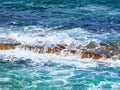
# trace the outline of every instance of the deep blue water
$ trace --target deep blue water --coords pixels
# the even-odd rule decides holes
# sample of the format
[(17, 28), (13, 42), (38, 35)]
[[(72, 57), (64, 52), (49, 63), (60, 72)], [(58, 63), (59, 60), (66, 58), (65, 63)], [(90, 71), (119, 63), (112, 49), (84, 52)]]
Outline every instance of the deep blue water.
[(120, 26), (119, 24), (120, 22), (120, 4), (119, 0), (100, 0), (102, 1), (96, 0), (54, 0), (19, 0), (21, 1), (15, 0), (11, 1), (9, 0), (5, 0), (0, 2), (0, 26), (7, 26), (11, 25), (20, 26), (37, 25), (50, 26), (61, 26), (64, 28), (71, 28), (80, 27), (85, 28), (90, 30), (94, 30), (94, 31), (103, 29), (108, 30), (114, 29), (115, 30), (119, 30)]
[[(101, 43), (111, 44), (112, 43), (116, 43), (120, 46), (120, 0), (0, 0), (0, 42), (5, 42), (11, 39), (24, 44), (36, 44), (34, 45), (43, 44), (48, 44), (75, 43), (79, 43), (83, 45), (86, 45), (90, 43), (94, 43), (98, 45)], [(114, 61), (110, 59), (108, 60), (104, 59), (99, 61), (95, 61), (90, 59), (81, 60), (81, 59), (70, 57), (63, 57), (52, 55), (40, 55), (33, 53), (29, 51), (11, 50), (0, 51), (0, 89), (3, 90), (120, 90), (120, 68), (119, 61)], [(39, 37), (39, 35), (44, 35), (47, 37)]]

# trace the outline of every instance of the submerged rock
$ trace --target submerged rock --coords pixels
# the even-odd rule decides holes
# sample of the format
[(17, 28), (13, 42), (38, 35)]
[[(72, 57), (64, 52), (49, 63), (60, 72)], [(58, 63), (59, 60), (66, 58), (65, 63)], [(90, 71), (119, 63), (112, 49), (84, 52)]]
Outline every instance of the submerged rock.
[(0, 50), (6, 50), (18, 48), (22, 50), (27, 50), (32, 51), (36, 53), (45, 54), (45, 53), (52, 54), (60, 55), (65, 56), (77, 56), (83, 59), (86, 58), (99, 59), (103, 58), (107, 58), (120, 59), (119, 54), (120, 56), (120, 46), (118, 45), (105, 45), (100, 47), (92, 46), (84, 46), (84, 49), (81, 45), (80, 47), (75, 49), (76, 48), (72, 49), (73, 48), (69, 49), (67, 48), (70, 46), (64, 45), (59, 45), (49, 46), (51, 47), (47, 46), (35, 46), (23, 45), (19, 43), (0, 43)]

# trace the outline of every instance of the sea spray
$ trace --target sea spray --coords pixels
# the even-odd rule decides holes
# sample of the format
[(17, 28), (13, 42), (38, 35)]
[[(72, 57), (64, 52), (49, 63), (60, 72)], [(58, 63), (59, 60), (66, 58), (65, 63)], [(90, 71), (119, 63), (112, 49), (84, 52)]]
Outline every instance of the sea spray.
[(50, 47), (56, 45), (68, 45), (67, 50), (76, 50), (76, 47), (78, 46), (82, 48), (77, 50), (78, 51), (86, 50), (91, 52), (102, 53), (103, 56), (108, 56), (106, 57), (98, 59), (86, 58), (82, 59), (75, 56), (69, 55), (65, 57), (63, 51), (61, 51), (60, 55), (53, 54), (47, 53), (41, 53), (39, 54), (36, 52), (28, 50), (28, 49), (24, 50), (15, 46), (17, 48), (12, 48), (8, 50), (0, 50), (0, 89), (9, 90), (7, 89), (16, 90), (61, 90), (114, 90), (120, 90), (120, 69), (119, 61), (120, 53), (120, 23), (119, 25), (120, 17), (120, 1), (118, 0), (73, 0), (75, 1), (69, 0), (22, 0), (20, 1), (16, 0), (12, 1), (4, 0), (0, 0), (0, 43), (14, 43), (12, 44), (19, 43), (25, 46), (45, 46)]

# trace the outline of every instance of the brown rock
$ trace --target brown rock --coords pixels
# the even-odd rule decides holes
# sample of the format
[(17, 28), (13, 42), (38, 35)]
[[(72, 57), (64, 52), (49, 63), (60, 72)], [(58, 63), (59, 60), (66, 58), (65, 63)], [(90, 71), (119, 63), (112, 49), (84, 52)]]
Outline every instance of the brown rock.
[(114, 56), (115, 55), (119, 55), (120, 53), (120, 45), (105, 45), (98, 48), (93, 47), (95, 46), (90, 46), (90, 45), (85, 47), (85, 49), (81, 48), (78, 48), (74, 50), (68, 50), (66, 47), (68, 46), (64, 45), (56, 45), (56, 46), (54, 45), (53, 47), (37, 46), (32, 46), (26, 45), (24, 46), (19, 43), (13, 43), (15, 44), (7, 43), (0, 43), (0, 50), (2, 50), (15, 49), (17, 47), (21, 49), (22, 51), (22, 49), (25, 50), (33, 51), (33, 52), (42, 54), (46, 53), (60, 55), (62, 52), (63, 56), (72, 56), (76, 55), (77, 56), (81, 56), (81, 58), (88, 58), (99, 59), (104, 57), (106, 58), (110, 58)]
[(5, 50), (17, 48), (15, 47), (21, 44), (17, 43), (13, 44), (9, 43), (0, 43), (0, 50)]
[(82, 52), (81, 57), (82, 58), (89, 58), (98, 59), (102, 58), (102, 55), (91, 52)]

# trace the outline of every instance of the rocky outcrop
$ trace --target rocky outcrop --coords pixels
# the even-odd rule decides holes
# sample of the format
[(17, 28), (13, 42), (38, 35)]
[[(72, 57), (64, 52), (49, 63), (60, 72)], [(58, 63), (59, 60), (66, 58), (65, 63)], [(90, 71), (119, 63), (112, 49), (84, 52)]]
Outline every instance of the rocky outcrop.
[[(27, 50), (32, 51), (36, 53), (44, 54), (46, 53), (59, 55), (66, 56), (76, 56), (82, 58), (90, 58), (94, 59), (107, 58), (120, 59), (119, 55), (120, 53), (120, 48), (119, 44), (117, 45), (104, 45), (100, 47), (95, 47), (97, 46), (88, 45), (83, 47), (80, 45), (76, 45), (78, 46), (73, 45), (74, 47), (75, 48), (70, 48), (73, 46), (61, 45), (55, 45), (50, 47), (46, 46), (36, 46), (22, 45), (19, 43), (1, 43), (0, 46), (0, 50), (5, 50), (18, 48), (22, 50)], [(117, 55), (119, 57), (114, 57)]]
[(19, 43), (0, 43), (0, 50), (4, 50), (15, 49), (16, 47), (17, 46), (21, 44)]

